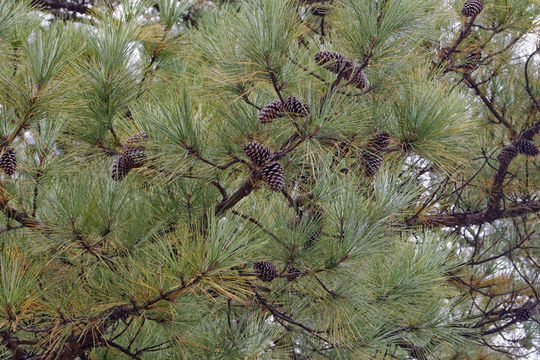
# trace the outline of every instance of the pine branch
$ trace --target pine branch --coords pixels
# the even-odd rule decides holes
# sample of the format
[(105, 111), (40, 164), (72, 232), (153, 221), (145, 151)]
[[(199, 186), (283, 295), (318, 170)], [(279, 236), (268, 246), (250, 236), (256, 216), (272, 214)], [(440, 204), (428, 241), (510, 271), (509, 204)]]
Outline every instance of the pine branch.
[(215, 214), (218, 215), (222, 214), (225, 211), (231, 208), (237, 204), (241, 200), (245, 197), (249, 195), (254, 189), (254, 184), (257, 180), (257, 177), (253, 174), (252, 174), (246, 178), (242, 184), (230, 197), (223, 201), (216, 207)]
[[(532, 201), (525, 203), (512, 204), (507, 209), (501, 209), (500, 204), (502, 199), (504, 182), (510, 163), (515, 157), (509, 161), (500, 161), (497, 170), (494, 175), (487, 205), (485, 209), (478, 211), (469, 212), (454, 214), (432, 214), (421, 216), (414, 216), (406, 221), (408, 226), (419, 225), (431, 227), (450, 226), (458, 226), (477, 225), (505, 218), (511, 218), (536, 213), (540, 211), (540, 201)], [(540, 132), (540, 121), (532, 126), (522, 130), (519, 136), (514, 140), (513, 145), (522, 139), (530, 139), (536, 134)]]
[(516, 132), (512, 125), (496, 110), (492, 102), (488, 100), (484, 93), (480, 90), (478, 86), (469, 74), (466, 73), (462, 75), (465, 80), (466, 84), (473, 88), (475, 92), (481, 99), (489, 110), (497, 119), (501, 123), (510, 131), (513, 136), (515, 136)]
[(89, 9), (87, 5), (75, 2), (70, 1), (52, 0), (32, 0), (31, 3), (32, 5), (36, 5), (47, 10), (56, 9), (62, 9), (68, 11), (72, 11), (77, 12), (82, 14), (86, 13)]
[(534, 55), (535, 55), (540, 51), (540, 47), (537, 47), (535, 51), (530, 55), (528, 57), (526, 61), (524, 70), (525, 78), (525, 84), (526, 90), (530, 97), (536, 110), (540, 110), (540, 106), (536, 98), (532, 92), (528, 73), (528, 67), (530, 62)]
[(430, 227), (444, 227), (459, 226), (478, 225), (495, 221), (496, 220), (507, 219), (540, 212), (540, 201), (533, 201), (528, 203), (522, 203), (516, 204), (506, 209), (485, 209), (481, 211), (452, 214), (432, 214), (421, 216), (417, 218), (408, 220), (406, 224), (410, 226), (419, 225)]

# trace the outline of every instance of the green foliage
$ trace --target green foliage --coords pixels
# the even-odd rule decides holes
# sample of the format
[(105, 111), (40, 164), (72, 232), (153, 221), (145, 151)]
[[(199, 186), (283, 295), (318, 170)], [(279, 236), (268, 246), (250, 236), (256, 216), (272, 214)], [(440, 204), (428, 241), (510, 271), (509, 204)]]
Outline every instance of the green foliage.
[[(329, 1), (327, 14), (316, 13), (319, 2), (288, 0), (194, 1), (93, 1), (86, 14), (31, 7), (30, 1), (0, 1), (0, 153), (9, 146), (17, 156), (17, 173), (11, 177), (0, 170), (0, 356), (45, 359), (362, 359), (415, 358), (420, 360), (487, 358), (498, 333), (521, 337), (510, 340), (516, 357), (537, 345), (538, 323), (515, 318), (521, 306), (536, 296), (534, 237), (538, 230), (538, 158), (518, 154), (506, 163), (496, 156), (538, 124), (538, 50), (531, 50), (539, 8), (527, 1), (488, 1), (472, 25), (460, 15), (464, 1), (429, 0)], [(270, 160), (283, 166), (284, 190), (272, 192), (261, 169), (269, 163), (250, 162), (243, 149), (247, 142), (258, 142), (272, 149)], [(336, 51), (367, 75), (367, 87), (355, 88), (347, 71), (314, 61), (316, 52)], [(310, 110), (305, 117), (289, 111), (266, 125), (258, 121), (260, 110), (269, 103), (295, 96)], [(122, 180), (111, 176), (111, 165), (132, 150), (142, 158), (126, 158), (131, 170)], [(252, 266), (257, 262), (271, 262), (277, 275), (269, 282)], [(366, 171), (366, 153), (375, 146), (382, 149), (371, 165), (378, 168), (374, 176)], [(388, 143), (373, 144), (375, 133), (389, 133)], [(479, 63), (467, 67), (476, 52)]]

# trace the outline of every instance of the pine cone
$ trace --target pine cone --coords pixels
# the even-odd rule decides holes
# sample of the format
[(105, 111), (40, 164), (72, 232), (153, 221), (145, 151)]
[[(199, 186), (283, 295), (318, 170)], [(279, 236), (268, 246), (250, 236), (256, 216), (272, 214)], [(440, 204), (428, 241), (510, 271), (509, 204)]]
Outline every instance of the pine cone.
[(300, 117), (304, 117), (309, 115), (309, 109), (305, 103), (293, 96), (288, 98), (283, 102), (283, 110), (292, 115)]
[(133, 159), (129, 156), (125, 156), (124, 153), (116, 156), (115, 160), (113, 162), (111, 169), (111, 176), (113, 180), (118, 181), (124, 179), (134, 166)]
[(479, 52), (473, 52), (465, 57), (465, 59), (464, 63), (460, 66), (461, 68), (466, 70), (466, 72), (471, 72), (477, 69), (480, 63), (482, 58), (482, 54)]
[(284, 183), (284, 172), (283, 168), (279, 162), (275, 161), (269, 164), (263, 168), (262, 172), (262, 176), (263, 180), (267, 183), (272, 190), (277, 192), (282, 190)]
[(289, 266), (287, 270), (287, 274), (286, 276), (288, 281), (290, 282), (294, 281), (304, 274), (298, 269), (291, 266)]
[(143, 141), (148, 137), (146, 133), (144, 132), (140, 132), (133, 135), (129, 138), (126, 141), (124, 147), (129, 147), (134, 146), (134, 145)]
[(444, 47), (442, 48), (441, 48), (438, 54), (438, 57), (441, 59), (447, 58), (450, 54), (451, 47)]
[(532, 157), (538, 155), (539, 150), (533, 141), (525, 139), (521, 139), (517, 141), (515, 145), (518, 152), (527, 156)]
[(368, 141), (368, 147), (369, 147), (379, 152), (382, 152), (386, 151), (390, 143), (390, 133), (386, 131), (383, 131), (378, 133)]
[(518, 151), (517, 151), (516, 147), (512, 144), (503, 147), (500, 154), (498, 155), (498, 159), (500, 163), (508, 163), (516, 156)]
[(284, 116), (284, 107), (282, 102), (278, 99), (273, 101), (260, 110), (258, 119), (260, 123), (264, 124), (269, 123), (273, 120)]
[(382, 159), (379, 155), (363, 150), (361, 158), (361, 162), (365, 172), (368, 177), (373, 177), (378, 171), (382, 165)]
[(387, 131), (383, 131), (378, 133), (370, 139), (368, 141), (366, 148), (362, 150), (361, 157), (361, 162), (367, 176), (371, 177), (375, 175), (380, 168), (382, 164), (382, 160), (383, 156), (387, 149), (390, 143), (390, 135)]
[(129, 147), (124, 151), (123, 156), (130, 159), (132, 166), (132, 168), (136, 168), (142, 166), (144, 163), (147, 157), (143, 147), (139, 147), (131, 146), (133, 147)]
[(257, 262), (253, 265), (253, 269), (257, 272), (257, 277), (261, 280), (265, 282), (270, 282), (274, 280), (278, 275), (276, 267), (273, 263), (269, 262)]
[(350, 80), (352, 76), (355, 69), (355, 63), (351, 61), (346, 59), (342, 59), (338, 61), (337, 68), (337, 73), (341, 76), (346, 80)]
[(534, 301), (529, 301), (526, 303), (520, 308), (516, 311), (516, 320), (519, 322), (524, 322), (532, 318), (536, 312), (537, 308), (537, 303)]
[(262, 144), (254, 142), (247, 142), (244, 147), (244, 154), (254, 163), (258, 166), (261, 166), (265, 164), (271, 156), (272, 152), (270, 148)]
[(17, 160), (14, 149), (10, 147), (6, 147), (0, 157), (0, 169), (2, 169), (6, 174), (11, 176), (15, 173), (17, 165)]
[(467, 17), (471, 17), (476, 16), (482, 11), (483, 7), (483, 0), (467, 0), (464, 5), (462, 9), (462, 14)]
[(366, 87), (367, 85), (367, 78), (362, 70), (361, 66), (357, 66), (354, 71), (351, 78), (350, 83), (355, 85), (357, 89), (362, 89)]
[(339, 63), (347, 59), (344, 55), (337, 52), (324, 50), (315, 54), (314, 58), (317, 63), (324, 66), (327, 70), (338, 74)]

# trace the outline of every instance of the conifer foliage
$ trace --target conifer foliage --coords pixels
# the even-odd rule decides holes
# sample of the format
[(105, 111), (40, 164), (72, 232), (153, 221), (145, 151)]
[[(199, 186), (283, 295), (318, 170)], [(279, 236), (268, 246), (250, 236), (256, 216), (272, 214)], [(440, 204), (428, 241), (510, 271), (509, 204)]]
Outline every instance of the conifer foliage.
[(428, 359), (455, 360), (524, 358), (538, 348), (538, 255), (540, 90), (537, 4), (524, 0), (212, 0), (0, 0), (0, 358), (17, 360), (284, 359)]

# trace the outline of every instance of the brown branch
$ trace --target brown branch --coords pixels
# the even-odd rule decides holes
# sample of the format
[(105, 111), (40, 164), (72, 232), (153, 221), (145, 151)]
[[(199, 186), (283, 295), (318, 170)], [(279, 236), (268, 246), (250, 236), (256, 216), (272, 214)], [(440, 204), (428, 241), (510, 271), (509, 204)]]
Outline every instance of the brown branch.
[(215, 210), (215, 214), (218, 215), (229, 209), (235, 205), (241, 200), (245, 197), (249, 195), (254, 189), (254, 183), (258, 180), (254, 173), (247, 177), (239, 188), (229, 197), (218, 205)]
[(216, 187), (219, 191), (221, 194), (223, 199), (221, 200), (225, 201), (228, 197), (228, 195), (225, 189), (219, 182), (215, 181), (210, 181), (210, 183)]
[(88, 11), (88, 6), (74, 2), (69, 1), (47, 0), (33, 0), (30, 4), (39, 6), (48, 10), (53, 9), (63, 9), (69, 11), (74, 11), (83, 14)]
[(272, 68), (271, 67), (270, 60), (268, 52), (265, 57), (266, 65), (267, 65), (266, 70), (267, 70), (271, 80), (273, 86), (276, 93), (281, 101), (281, 102), (285, 101), (281, 93), (282, 86), (277, 83), (278, 80), (276, 74)]
[(481, 99), (490, 111), (495, 117), (501, 123), (510, 131), (513, 136), (515, 136), (516, 132), (512, 125), (496, 110), (493, 104), (485, 95), (480, 89), (476, 83), (469, 74), (465, 73), (463, 77), (466, 83), (469, 87), (473, 88), (475, 92)]
[(8, 218), (15, 220), (25, 227), (38, 228), (45, 229), (45, 224), (29, 215), (29, 214), (23, 211), (18, 210), (8, 205), (8, 200), (3, 192), (4, 192), (4, 189), (0, 187), (0, 209), (4, 214)]
[(258, 221), (252, 217), (249, 216), (241, 213), (235, 210), (232, 210), (232, 213), (254, 224), (259, 227), (262, 231), (271, 237), (279, 243), (285, 247), (290, 250), (290, 248), (286, 243), (286, 242), (282, 240), (269, 230), (265, 227)]
[(540, 110), (540, 107), (531, 89), (530, 84), (528, 73), (528, 66), (530, 61), (534, 55), (540, 51), (540, 47), (537, 47), (535, 51), (527, 58), (525, 65), (524, 74), (525, 74), (526, 90), (530, 97), (533, 102), (534, 107), (538, 110)]
[(297, 326), (307, 331), (316, 337), (325, 342), (329, 344), (333, 344), (329, 340), (319, 335), (320, 331), (317, 331), (293, 319), (282, 312), (278, 310), (272, 306), (262, 297), (257, 293), (255, 293), (256, 299), (258, 303), (262, 305), (270, 311), (275, 317), (292, 324)]
[(446, 61), (450, 61), (453, 54), (462, 41), (468, 36), (471, 31), (473, 25), (476, 18), (476, 16), (472, 16), (468, 21), (460, 32), (458, 37), (445, 53), (445, 56), (442, 57), (440, 63), (439, 61), (439, 65), (446, 60)]
[(455, 214), (432, 214), (421, 216), (417, 218), (407, 220), (407, 225), (411, 226), (420, 225), (430, 227), (462, 226), (475, 225), (479, 225), (484, 223), (507, 218), (511, 218), (536, 213), (540, 211), (540, 201), (533, 201), (533, 202), (517, 204), (512, 207), (505, 209), (485, 209), (481, 211)]

